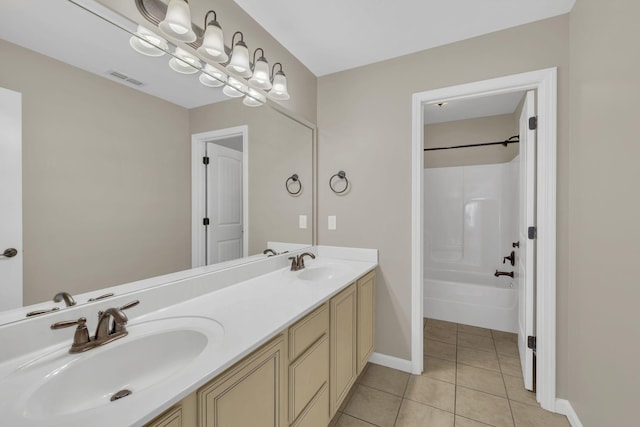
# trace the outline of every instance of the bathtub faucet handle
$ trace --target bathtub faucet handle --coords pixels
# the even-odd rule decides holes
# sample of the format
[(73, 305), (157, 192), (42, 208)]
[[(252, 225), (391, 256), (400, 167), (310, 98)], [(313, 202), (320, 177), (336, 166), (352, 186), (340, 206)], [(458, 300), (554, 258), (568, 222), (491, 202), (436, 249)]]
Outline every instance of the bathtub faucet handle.
[(515, 252), (513, 251), (511, 251), (510, 255), (505, 257), (503, 257), (503, 264), (507, 263), (506, 262), (506, 260), (509, 260), (511, 265), (514, 266), (515, 266)]

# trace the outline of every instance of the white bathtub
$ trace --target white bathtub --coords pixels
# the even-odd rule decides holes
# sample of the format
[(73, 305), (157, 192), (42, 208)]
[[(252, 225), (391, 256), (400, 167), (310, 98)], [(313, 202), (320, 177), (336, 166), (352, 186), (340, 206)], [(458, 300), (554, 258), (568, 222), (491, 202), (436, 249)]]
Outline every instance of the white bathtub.
[[(490, 273), (482, 274), (437, 270), (425, 270), (424, 289), (424, 313), (425, 317), (509, 332), (517, 333), (518, 305), (518, 292), (516, 284), (511, 278), (500, 277), (496, 278)], [(509, 287), (513, 281), (513, 288)]]

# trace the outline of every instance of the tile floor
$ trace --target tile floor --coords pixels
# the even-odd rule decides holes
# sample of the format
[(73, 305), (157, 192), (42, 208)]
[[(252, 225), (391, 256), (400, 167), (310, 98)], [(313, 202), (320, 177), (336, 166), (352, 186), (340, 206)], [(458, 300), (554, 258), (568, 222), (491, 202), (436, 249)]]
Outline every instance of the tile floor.
[(425, 319), (424, 339), (425, 359), (423, 375), (418, 376), (373, 364), (368, 365), (331, 423), (330, 427), (484, 427), (488, 426), (541, 427), (571, 427), (566, 417), (548, 412), (539, 407), (534, 394), (524, 389), (518, 356), (517, 336), (513, 334), (431, 319)]

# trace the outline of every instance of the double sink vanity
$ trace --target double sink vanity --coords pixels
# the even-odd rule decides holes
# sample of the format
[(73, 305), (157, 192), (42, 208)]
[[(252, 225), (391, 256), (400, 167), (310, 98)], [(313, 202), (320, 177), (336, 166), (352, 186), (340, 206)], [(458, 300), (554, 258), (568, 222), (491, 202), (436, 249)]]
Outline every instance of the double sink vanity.
[(299, 266), (301, 250), (233, 267), (189, 270), (168, 283), (142, 289), (119, 287), (115, 296), (78, 307), (70, 307), (54, 313), (0, 326), (0, 424), (10, 426), (144, 426), (163, 427), (326, 426), (341, 404), (374, 350), (376, 250), (318, 246), (305, 249), (317, 258), (303, 257), (305, 266)]

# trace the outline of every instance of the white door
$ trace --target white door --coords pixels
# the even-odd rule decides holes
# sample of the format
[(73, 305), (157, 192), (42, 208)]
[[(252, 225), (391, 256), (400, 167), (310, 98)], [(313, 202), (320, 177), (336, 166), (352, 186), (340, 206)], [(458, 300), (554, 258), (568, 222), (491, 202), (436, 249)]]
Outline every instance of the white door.
[(21, 103), (21, 94), (0, 87), (0, 311), (21, 307), (23, 302), (22, 274), (22, 167), (21, 148), (22, 144)]
[(519, 231), (520, 244), (517, 259), (518, 270), (519, 312), (518, 345), (523, 374), (525, 388), (534, 391), (534, 351), (528, 347), (528, 336), (535, 337), (535, 239), (529, 239), (529, 227), (535, 227), (535, 219), (536, 178), (535, 174), (536, 160), (536, 129), (530, 129), (530, 118), (535, 117), (535, 91), (529, 91), (526, 95), (523, 109), (519, 120), (520, 150), (520, 169), (519, 190), (520, 196)]
[(243, 185), (242, 181), (243, 171), (242, 157), (244, 153), (212, 143), (207, 143), (207, 155), (209, 159), (209, 164), (207, 168), (207, 216), (210, 222), (207, 228), (207, 265), (243, 257)]

